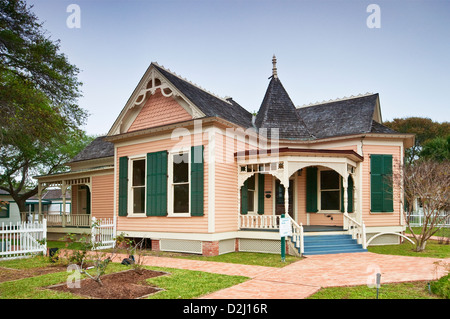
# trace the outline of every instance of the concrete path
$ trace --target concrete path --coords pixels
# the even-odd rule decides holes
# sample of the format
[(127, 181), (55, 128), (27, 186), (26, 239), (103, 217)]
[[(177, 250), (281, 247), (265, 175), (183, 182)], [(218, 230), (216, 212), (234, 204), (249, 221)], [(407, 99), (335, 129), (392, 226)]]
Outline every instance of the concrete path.
[(345, 286), (375, 284), (376, 273), (381, 273), (381, 284), (387, 283), (430, 280), (437, 279), (446, 274), (443, 267), (437, 267), (435, 263), (442, 260), (450, 264), (450, 258), (445, 259), (384, 255), (365, 252), (363, 253), (349, 253), (311, 256), (282, 268), (276, 268), (259, 266), (241, 265), (218, 262), (212, 262), (160, 257), (146, 256), (144, 261), (146, 265), (194, 270), (224, 274), (245, 276), (251, 279), (243, 283), (213, 293), (202, 297), (202, 299), (303, 299), (318, 291), (321, 287)]

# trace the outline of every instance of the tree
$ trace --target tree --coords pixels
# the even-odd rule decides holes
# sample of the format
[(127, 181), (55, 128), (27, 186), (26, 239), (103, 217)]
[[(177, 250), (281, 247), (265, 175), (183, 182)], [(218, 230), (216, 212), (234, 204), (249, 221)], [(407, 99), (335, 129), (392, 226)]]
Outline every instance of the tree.
[(87, 119), (88, 113), (77, 105), (77, 99), (81, 96), (80, 89), (81, 83), (77, 78), (79, 71), (77, 67), (69, 63), (67, 57), (59, 51), (59, 41), (52, 41), (35, 15), (23, 0), (0, 0), (0, 189), (8, 191), (17, 203), (22, 212), (25, 208), (25, 200), (37, 193), (37, 186), (31, 177), (59, 172), (65, 169), (64, 163), (80, 151), (91, 139), (79, 128)]
[[(402, 184), (398, 186), (404, 191), (405, 221), (416, 243), (416, 251), (423, 251), (426, 246), (427, 240), (442, 228), (449, 216), (450, 210), (450, 160), (439, 162), (427, 159), (422, 159), (406, 166), (402, 169), (403, 183), (400, 178), (394, 179)], [(419, 234), (416, 234), (411, 226), (409, 217), (414, 211), (414, 204), (416, 200), (422, 202), (423, 212), (423, 225)]]
[[(76, 104), (76, 100), (82, 95), (79, 90), (81, 83), (76, 79), (79, 72), (77, 67), (69, 63), (66, 56), (59, 52), (59, 41), (52, 41), (48, 36), (42, 25), (23, 0), (0, 0), (0, 125), (2, 132), (14, 130), (22, 134), (33, 135), (41, 140), (45, 138), (50, 139), (66, 128), (74, 129), (84, 123), (88, 114)], [(54, 124), (57, 129), (53, 136), (49, 136), (52, 131), (47, 129), (54, 122), (46, 121), (46, 117), (37, 117), (41, 115), (51, 115), (60, 119)]]
[(77, 154), (88, 144), (95, 138), (87, 135), (85, 132), (76, 130), (64, 134), (65, 141), (62, 142), (58, 139), (43, 143), (38, 141), (31, 142), (23, 137), (20, 142), (16, 141), (12, 144), (3, 144), (0, 148), (0, 189), (7, 191), (12, 197), (17, 204), (21, 212), (26, 211), (26, 207), (25, 203), (28, 198), (37, 194), (39, 188), (32, 176), (52, 174), (67, 170), (66, 163)]
[(421, 158), (426, 158), (441, 162), (445, 160), (450, 160), (450, 134), (445, 138), (441, 137), (437, 137), (425, 143), (420, 154)]
[(411, 163), (420, 158), (422, 149), (425, 144), (431, 140), (438, 137), (444, 138), (450, 134), (450, 122), (445, 122), (441, 123), (435, 122), (428, 118), (416, 117), (409, 117), (405, 118), (398, 118), (382, 123), (386, 126), (400, 133), (411, 133), (415, 134), (415, 143), (413, 147), (405, 150), (405, 163)]

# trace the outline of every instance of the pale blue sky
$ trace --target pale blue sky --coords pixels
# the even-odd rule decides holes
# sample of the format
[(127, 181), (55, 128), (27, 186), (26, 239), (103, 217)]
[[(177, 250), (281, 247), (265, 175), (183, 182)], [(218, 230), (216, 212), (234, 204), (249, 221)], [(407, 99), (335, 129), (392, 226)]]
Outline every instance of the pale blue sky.
[[(106, 134), (150, 63), (156, 62), (219, 96), (230, 96), (249, 111), (258, 111), (271, 75), (273, 53), (277, 56), (279, 77), (296, 106), (368, 92), (380, 94), (383, 121), (397, 117), (418, 116), (429, 117), (436, 121), (450, 121), (450, 104), (448, 96), (450, 89), (450, 1), (378, 1), (348, 0), (344, 1), (256, 0), (131, 0), (125, 1), (91, 0), (27, 0), (53, 39), (61, 39), (61, 51), (67, 55), (70, 61), (81, 69), (79, 79), (84, 83), (79, 104), (91, 114), (85, 128), (89, 134)], [(381, 28), (369, 29), (365, 21), (370, 14), (365, 10), (370, 3), (380, 5)], [(66, 20), (70, 14), (66, 10), (69, 4), (78, 4), (81, 10), (79, 29), (67, 27)]]

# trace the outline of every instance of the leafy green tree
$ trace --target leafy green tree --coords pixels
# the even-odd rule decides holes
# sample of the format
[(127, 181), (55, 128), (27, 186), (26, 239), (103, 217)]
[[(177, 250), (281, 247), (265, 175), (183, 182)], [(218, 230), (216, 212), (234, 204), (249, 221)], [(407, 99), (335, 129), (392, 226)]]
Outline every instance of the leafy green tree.
[(416, 160), (420, 157), (423, 146), (428, 142), (435, 138), (440, 137), (444, 138), (450, 134), (450, 122), (445, 122), (441, 123), (435, 122), (428, 118), (416, 117), (409, 117), (405, 118), (397, 118), (390, 121), (383, 122), (384, 125), (400, 133), (411, 133), (415, 134), (415, 145), (405, 151), (406, 161), (409, 164)]
[(72, 131), (64, 134), (66, 140), (62, 142), (58, 139), (53, 140), (45, 143), (36, 142), (30, 143), (27, 139), (20, 143), (16, 143), (7, 145), (3, 144), (0, 148), (0, 189), (8, 191), (19, 207), (20, 212), (26, 211), (26, 207), (25, 203), (28, 198), (37, 194), (38, 190), (37, 184), (33, 176), (58, 173), (67, 170), (67, 166), (65, 164), (81, 151), (84, 147), (92, 141), (95, 137), (86, 135), (83, 131)]
[(450, 160), (450, 134), (445, 138), (441, 137), (437, 137), (425, 143), (420, 154), (421, 158), (425, 158), (441, 162), (446, 160)]
[(88, 113), (77, 105), (77, 100), (81, 95), (80, 88), (82, 83), (77, 80), (78, 68), (70, 63), (65, 55), (59, 52), (59, 41), (52, 41), (42, 24), (23, 0), (0, 0), (0, 189), (8, 191), (17, 203), (22, 212), (25, 208), (25, 200), (37, 193), (37, 186), (32, 176), (56, 173), (65, 169), (64, 163), (79, 152), (92, 138), (87, 136), (80, 128), (86, 121)]

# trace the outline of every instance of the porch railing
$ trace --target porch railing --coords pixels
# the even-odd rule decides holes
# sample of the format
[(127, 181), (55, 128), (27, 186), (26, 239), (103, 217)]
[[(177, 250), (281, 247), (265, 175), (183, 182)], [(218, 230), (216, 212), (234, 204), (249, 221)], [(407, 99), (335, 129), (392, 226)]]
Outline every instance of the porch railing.
[(239, 215), (239, 228), (241, 229), (245, 228), (252, 229), (265, 229), (263, 230), (272, 229), (279, 229), (280, 215), (252, 215), (249, 214), (245, 215)]
[(352, 218), (346, 213), (343, 214), (344, 218), (344, 229), (346, 229), (352, 237), (352, 238), (357, 240), (357, 243), (362, 245), (365, 250), (367, 248), (366, 231), (364, 222), (360, 223), (355, 220)]
[[(280, 226), (280, 215), (239, 215), (239, 229), (270, 230), (278, 230)], [(291, 221), (292, 233), (291, 239), (294, 244), (296, 248), (298, 248), (302, 255), (304, 251), (304, 235), (303, 228), (302, 224), (299, 225), (288, 215)]]
[[(41, 216), (47, 220), (47, 227), (64, 227), (87, 228), (91, 227), (91, 215), (87, 214), (72, 214), (68, 213), (64, 215), (65, 214), (50, 214), (46, 212)], [(32, 221), (38, 221), (39, 215), (37, 214), (29, 216), (28, 213), (21, 213), (22, 221), (28, 221), (33, 218), (35, 219)]]

